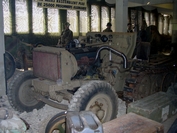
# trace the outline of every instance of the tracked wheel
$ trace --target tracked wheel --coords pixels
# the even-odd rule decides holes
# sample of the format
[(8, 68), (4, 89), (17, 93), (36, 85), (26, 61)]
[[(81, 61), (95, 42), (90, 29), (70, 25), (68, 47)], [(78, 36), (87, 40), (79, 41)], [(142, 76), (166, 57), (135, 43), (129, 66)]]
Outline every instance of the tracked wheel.
[(38, 101), (34, 98), (34, 94), (31, 88), (32, 88), (32, 79), (34, 79), (33, 72), (31, 71), (24, 71), (26, 72), (18, 73), (18, 74), (14, 76), (13, 80), (9, 83), (7, 91), (7, 96), (8, 94), (9, 101), (12, 107), (16, 110), (21, 112), (25, 111), (29, 112), (33, 110), (34, 109), (38, 109), (42, 108), (45, 104), (42, 102)]
[(149, 94), (153, 94), (160, 91), (160, 89), (162, 81), (163, 74), (153, 74), (150, 76), (151, 82), (151, 93)]
[(93, 112), (98, 118), (102, 123), (109, 121), (115, 118), (116, 118), (118, 110), (118, 99), (116, 94), (114, 90), (109, 83), (107, 83), (103, 81), (90, 81), (90, 82), (80, 87), (76, 93), (73, 96), (69, 106), (69, 110), (72, 111), (77, 111), (88, 110)]
[(167, 73), (166, 73), (163, 78), (161, 86), (161, 91), (165, 92), (168, 90), (168, 86), (169, 87), (174, 83), (175, 83), (177, 79), (176, 78), (176, 74), (171, 72)]
[(140, 74), (142, 75), (138, 77), (138, 82), (137, 80), (138, 84), (136, 86), (136, 90), (137, 96), (136, 94), (137, 98), (136, 96), (135, 100), (138, 100), (145, 97), (149, 96), (151, 89), (151, 84), (150, 75), (148, 74)]

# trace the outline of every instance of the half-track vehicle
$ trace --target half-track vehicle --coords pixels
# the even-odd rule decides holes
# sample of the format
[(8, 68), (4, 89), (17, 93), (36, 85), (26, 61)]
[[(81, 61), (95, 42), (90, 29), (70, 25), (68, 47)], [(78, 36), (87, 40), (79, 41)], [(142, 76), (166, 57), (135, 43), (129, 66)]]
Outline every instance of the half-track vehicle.
[[(165, 91), (170, 84), (175, 81), (176, 70), (175, 61), (173, 57), (161, 54), (157, 56), (155, 55), (149, 57), (150, 43), (140, 43), (137, 48), (136, 33), (126, 33), (94, 32), (88, 32), (81, 44), (70, 44), (65, 48), (45, 46), (34, 48), (33, 53), (33, 71), (26, 71), (18, 73), (8, 85), (8, 93), (9, 101), (13, 108), (19, 111), (31, 111), (36, 108), (39, 109), (43, 107), (45, 103), (57, 108), (74, 111), (89, 110), (95, 113), (101, 122), (105, 122), (117, 117), (118, 109), (118, 96), (128, 103), (142, 98), (152, 94), (158, 91)], [(62, 100), (68, 100), (69, 105), (62, 104)], [(134, 54), (138, 58), (133, 58)], [(135, 46), (137, 50), (135, 51)]]

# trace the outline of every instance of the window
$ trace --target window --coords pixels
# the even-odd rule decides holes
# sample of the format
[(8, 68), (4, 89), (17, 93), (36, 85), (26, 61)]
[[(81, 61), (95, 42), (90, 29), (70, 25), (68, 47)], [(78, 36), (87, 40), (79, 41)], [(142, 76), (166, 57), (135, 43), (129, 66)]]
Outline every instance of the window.
[(149, 13), (147, 12), (144, 13), (145, 20), (147, 24), (148, 27), (150, 24), (149, 17)]
[(58, 9), (52, 9), (48, 8), (48, 32), (51, 33), (57, 33), (58, 34), (60, 30), (59, 21), (60, 17), (59, 19), (59, 13)]
[[(139, 29), (137, 30), (141, 30), (142, 22), (143, 22), (142, 17), (142, 11), (138, 11), (138, 24), (139, 28), (138, 26)], [(133, 26), (133, 28), (134, 28), (134, 27)]]
[(112, 30), (115, 31), (115, 8), (111, 8), (111, 20), (112, 26)]
[(92, 5), (91, 8), (91, 31), (94, 32), (99, 32), (100, 30), (100, 23), (99, 18), (100, 18), (99, 14), (99, 10), (98, 6), (94, 5)]
[(155, 14), (154, 13), (150, 13), (150, 25), (156, 25), (155, 18)]
[(16, 32), (20, 33), (24, 33), (29, 32), (29, 27), (28, 23), (29, 25), (28, 17), (27, 4), (26, 0), (16, 0), (15, 2), (15, 6), (16, 12), (15, 10), (16, 18)]
[(80, 11), (80, 21), (79, 19), (80, 25), (80, 31), (79, 32), (84, 35), (88, 32), (88, 19), (87, 12), (85, 11)]
[(73, 32), (74, 37), (75, 36), (78, 36), (78, 20), (77, 11), (73, 10), (67, 10), (67, 22), (71, 23), (70, 24), (70, 28)]
[(38, 8), (37, 6), (37, 2), (36, 1), (38, 0), (33, 0), (33, 5), (32, 12), (33, 10), (32, 19), (33, 19), (32, 22), (33, 29), (33, 33), (44, 34), (44, 17), (43, 8)]
[(9, 0), (3, 0), (2, 2), (3, 6), (3, 10), (4, 24), (4, 33), (6, 34), (10, 34), (12, 32), (11, 21), (11, 17), (9, 7)]
[(170, 17), (169, 20), (170, 18), (169, 23), (169, 31), (168, 32), (171, 37), (172, 35), (172, 19), (173, 19), (171, 15)]
[(163, 15), (160, 14), (158, 17), (158, 30), (161, 35), (163, 32)]
[(103, 31), (106, 27), (106, 26), (109, 21), (109, 14), (108, 7), (101, 7), (101, 31)]

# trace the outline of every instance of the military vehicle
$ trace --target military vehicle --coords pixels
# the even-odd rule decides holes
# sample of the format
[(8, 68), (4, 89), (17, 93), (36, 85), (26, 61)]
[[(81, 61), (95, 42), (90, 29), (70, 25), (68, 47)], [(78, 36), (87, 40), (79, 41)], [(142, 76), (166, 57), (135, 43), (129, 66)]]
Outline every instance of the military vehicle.
[[(14, 76), (8, 87), (8, 95), (9, 101), (13, 108), (21, 112), (25, 111), (29, 112), (36, 108), (39, 109), (43, 107), (45, 103), (52, 106), (60, 109), (74, 111), (89, 110), (95, 113), (101, 122), (105, 122), (110, 120), (116, 118), (118, 110), (118, 96), (120, 97), (128, 103), (150, 95), (158, 91), (164, 91), (175, 79), (176, 71), (176, 67), (174, 58), (170, 56), (165, 56), (164, 54), (149, 56), (150, 43), (137, 43), (137, 38), (136, 33), (122, 33), (114, 32), (116, 33), (104, 32), (88, 32), (85, 38), (77, 44), (71, 43), (65, 48), (44, 46), (35, 48), (33, 51), (33, 71), (27, 71), (21, 72)], [(62, 100), (68, 100), (69, 105), (62, 104)], [(137, 54), (136, 58), (132, 56)]]

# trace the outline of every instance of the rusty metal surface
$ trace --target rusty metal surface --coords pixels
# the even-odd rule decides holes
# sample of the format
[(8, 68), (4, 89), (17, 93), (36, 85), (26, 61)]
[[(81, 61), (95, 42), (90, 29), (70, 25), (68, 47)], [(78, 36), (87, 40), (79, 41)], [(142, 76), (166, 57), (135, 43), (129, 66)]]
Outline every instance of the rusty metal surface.
[(60, 59), (58, 55), (53, 53), (41, 52), (37, 51), (39, 52), (34, 51), (33, 54), (33, 69), (34, 75), (40, 78), (40, 77), (55, 81), (60, 78)]
[(105, 123), (104, 122), (103, 127), (104, 133), (158, 133), (163, 133), (164, 132), (164, 128), (162, 124), (152, 120), (146, 118), (133, 113), (129, 113), (125, 115), (124, 115), (113, 120)]

